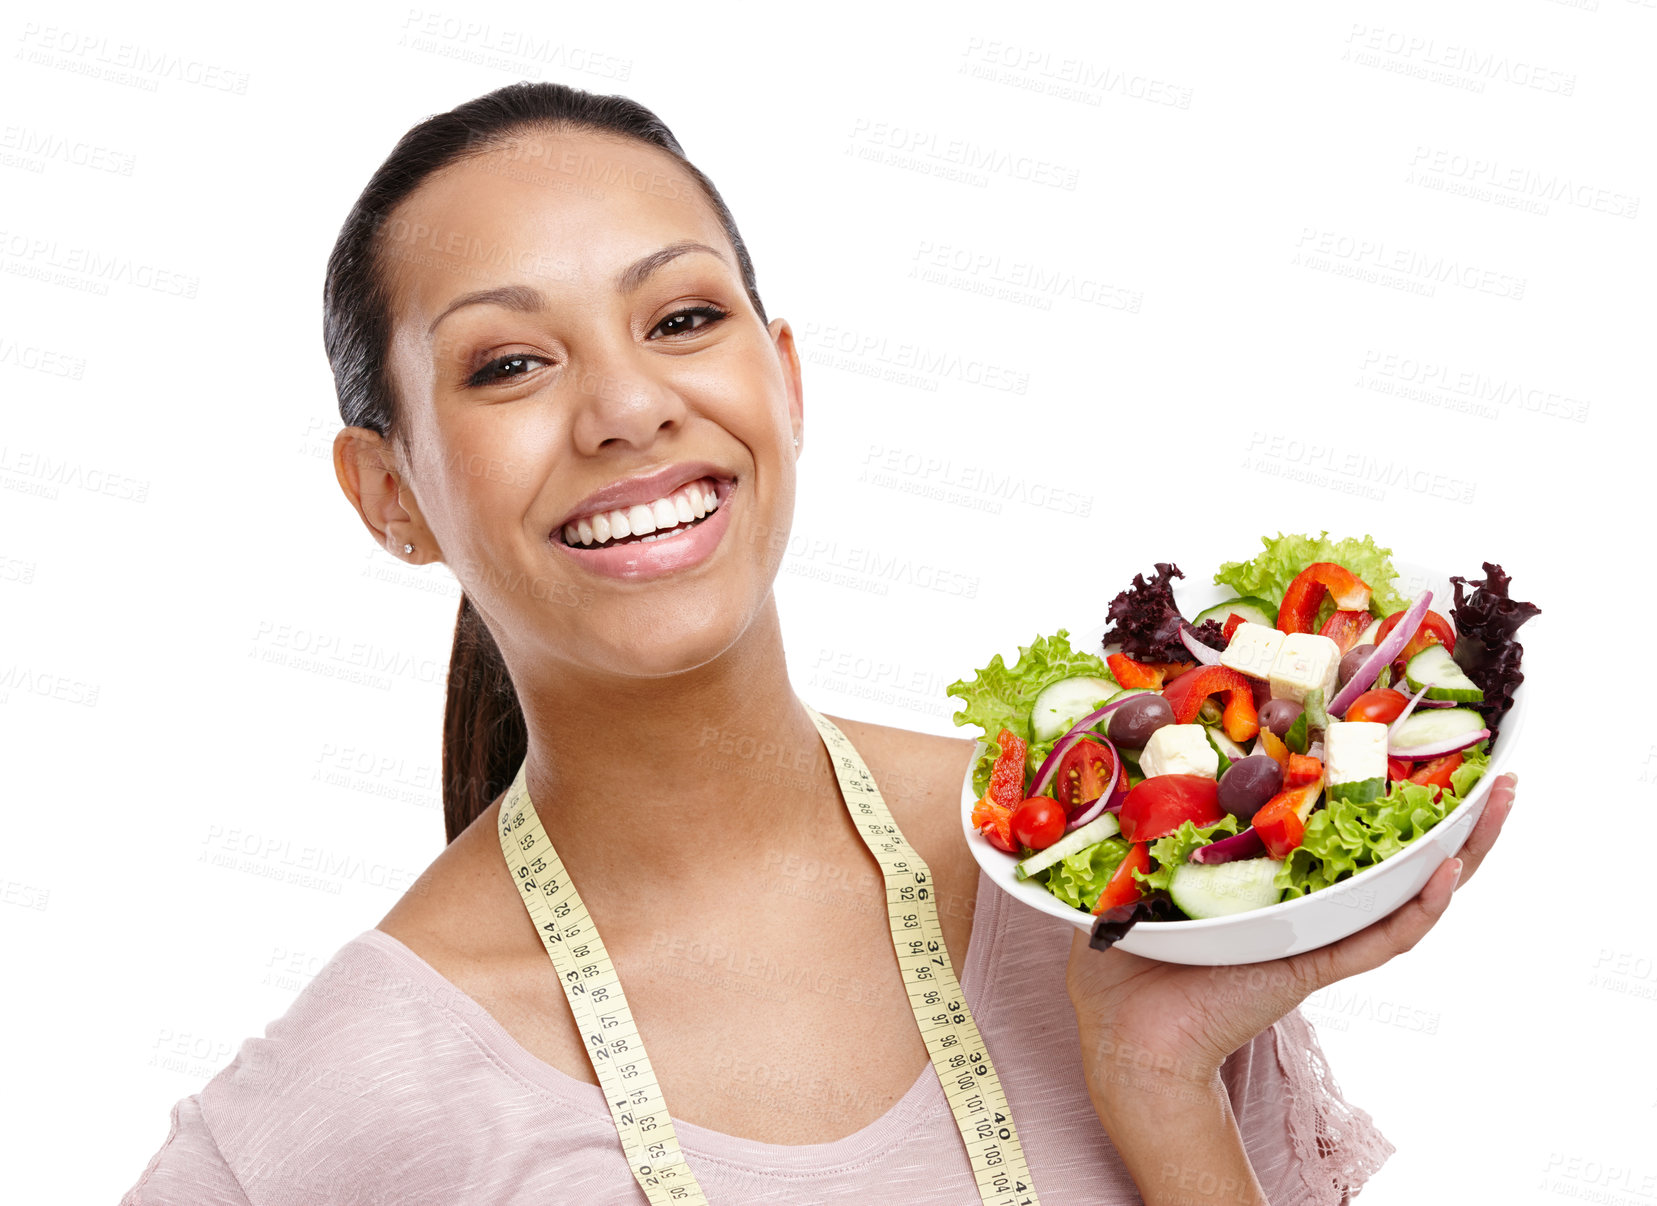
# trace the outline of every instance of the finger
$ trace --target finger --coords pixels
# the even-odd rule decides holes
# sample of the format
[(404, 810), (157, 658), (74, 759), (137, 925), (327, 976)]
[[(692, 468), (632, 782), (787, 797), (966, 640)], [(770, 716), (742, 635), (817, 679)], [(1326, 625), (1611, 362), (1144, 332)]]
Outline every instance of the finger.
[(1494, 844), (1512, 808), (1516, 792), (1516, 776), (1510, 772), (1498, 778), (1492, 788), (1479, 820), (1457, 854), (1463, 861), (1463, 869), (1457, 884), (1458, 888), (1468, 882)]
[(1452, 858), (1441, 863), (1418, 894), (1383, 919), (1335, 943), (1292, 957), (1288, 962), (1293, 973), (1312, 986), (1308, 991), (1314, 991), (1329, 984), (1380, 966), (1398, 954), (1411, 949), (1435, 924), (1448, 906), (1456, 880), (1457, 860)]

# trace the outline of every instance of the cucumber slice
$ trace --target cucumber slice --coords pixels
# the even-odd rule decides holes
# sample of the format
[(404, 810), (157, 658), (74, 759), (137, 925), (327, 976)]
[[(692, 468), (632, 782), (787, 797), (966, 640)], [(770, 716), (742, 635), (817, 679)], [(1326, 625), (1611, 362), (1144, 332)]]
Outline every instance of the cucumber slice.
[(1482, 690), (1466, 676), (1443, 645), (1433, 643), (1410, 659), (1406, 666), (1405, 677), (1412, 693), (1427, 687), (1426, 698), (1464, 703), (1477, 703), (1483, 700)]
[[(1249, 755), (1238, 743), (1231, 740), (1221, 728), (1209, 726), (1206, 731), (1209, 742), (1221, 756), (1222, 763), (1241, 760)], [(1222, 774), (1226, 768), (1223, 764), (1220, 769)]]
[(1377, 636), (1382, 621), (1375, 618), (1359, 637), (1353, 646), (1368, 644), (1372, 645), (1377, 644)]
[(1188, 862), (1177, 867), (1171, 876), (1169, 892), (1174, 903), (1192, 919), (1203, 919), (1224, 916), (1276, 904), (1282, 892), (1274, 882), (1283, 861), (1264, 857), (1215, 864), (1197, 864)]
[(1478, 711), (1468, 708), (1419, 709), (1410, 715), (1389, 738), (1389, 747), (1402, 750), (1438, 745), (1464, 737), (1469, 737), (1486, 728), (1485, 720)]
[(1259, 624), (1269, 628), (1275, 628), (1277, 609), (1264, 599), (1250, 596), (1232, 599), (1200, 612), (1192, 622), (1195, 627), (1212, 618), (1223, 627), (1229, 615), (1234, 613), (1240, 615), (1243, 620)]
[(1119, 835), (1120, 827), (1115, 813), (1105, 812), (1095, 819), (1064, 835), (1055, 843), (1023, 860), (1015, 866), (1014, 875), (1017, 880), (1028, 879), (1065, 858), (1101, 841)]
[(1049, 685), (1038, 694), (1031, 712), (1030, 721), (1033, 738), (1037, 742), (1053, 741), (1063, 735), (1074, 723), (1098, 708), (1111, 697), (1121, 691), (1120, 685), (1111, 679), (1087, 676), (1064, 678)]

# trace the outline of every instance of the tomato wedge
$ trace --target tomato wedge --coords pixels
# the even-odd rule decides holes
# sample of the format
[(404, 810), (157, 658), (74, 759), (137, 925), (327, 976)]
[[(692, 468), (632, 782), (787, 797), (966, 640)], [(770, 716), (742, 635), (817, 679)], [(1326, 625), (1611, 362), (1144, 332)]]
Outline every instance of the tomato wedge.
[(1390, 723), (1400, 715), (1408, 704), (1409, 697), (1392, 688), (1380, 688), (1367, 691), (1358, 696), (1348, 708), (1343, 718), (1347, 721)]
[(1389, 782), (1394, 782), (1408, 779), (1412, 772), (1414, 763), (1410, 760), (1388, 757), (1387, 762), (1387, 778)]
[(1433, 796), (1435, 802), (1441, 798), (1444, 790), (1452, 787), (1451, 774), (1463, 763), (1463, 754), (1458, 751), (1422, 763), (1408, 778), (1409, 782), (1434, 787)]
[(1096, 741), (1083, 738), (1074, 743), (1061, 758), (1054, 776), (1052, 794), (1069, 815), (1074, 815), (1081, 807), (1098, 799), (1109, 783), (1113, 764), (1109, 749)]
[(1144, 885), (1132, 875), (1135, 870), (1148, 874), (1150, 870), (1149, 846), (1147, 842), (1134, 843), (1107, 883), (1092, 911), (1096, 915), (1118, 906), (1131, 903), (1139, 899), (1144, 891)]
[(1129, 791), (1117, 814), (1122, 834), (1129, 842), (1152, 841), (1176, 832), (1187, 819), (1200, 827), (1215, 824), (1227, 815), (1218, 802), (1218, 783), (1205, 775), (1175, 773), (1156, 776), (1145, 780)]
[[(1433, 643), (1441, 644), (1449, 651), (1453, 653), (1457, 636), (1452, 625), (1445, 617), (1434, 611), (1428, 610), (1414, 636), (1406, 643), (1397, 660), (1406, 661)], [(1375, 644), (1380, 645), (1406, 613), (1399, 611), (1385, 618), (1378, 629)]]
[(1372, 617), (1367, 610), (1340, 610), (1333, 612), (1318, 633), (1334, 640), (1343, 655), (1356, 645), (1359, 638), (1372, 622)]

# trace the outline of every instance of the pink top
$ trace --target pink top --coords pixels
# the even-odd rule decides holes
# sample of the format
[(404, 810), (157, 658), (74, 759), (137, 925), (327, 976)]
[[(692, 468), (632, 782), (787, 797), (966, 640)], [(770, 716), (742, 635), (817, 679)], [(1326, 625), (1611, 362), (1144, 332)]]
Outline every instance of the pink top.
[[(276, 1206), (579, 1202), (586, 1206), (647, 1203), (628, 1168), (601, 1089), (557, 1070), (526, 1051), (482, 1008), (397, 939), (372, 928), (344, 945), (260, 1038), (247, 1038), (233, 1062), (173, 1108), (167, 1140), (122, 1201), (122, 1206)], [(1082, 1076), (1076, 1021), (1064, 986), (1072, 926), (1011, 901), (982, 874), (961, 984), (1009, 1100), (1043, 1206), (1137, 1204), (1142, 1200), (1090, 1105)], [(877, 1121), (835, 1142), (794, 1146), (760, 1142), (673, 1120), (689, 1166), (712, 1203), (904, 1203), (908, 1206), (968, 1206), (978, 1200), (964, 1146), (930, 1063), (902, 1099)], [(1341, 1100), (1310, 1027), (1296, 1010), (1233, 1054), (1222, 1071), (1252, 1164), (1273, 1206), (1339, 1206), (1395, 1150), (1364, 1112)]]

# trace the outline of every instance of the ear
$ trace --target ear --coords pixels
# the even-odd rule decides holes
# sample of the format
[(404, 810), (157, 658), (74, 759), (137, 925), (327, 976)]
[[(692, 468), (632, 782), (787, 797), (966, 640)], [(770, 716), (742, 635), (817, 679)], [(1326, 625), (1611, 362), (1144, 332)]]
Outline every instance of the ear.
[[(333, 447), (333, 462), (340, 486), (377, 543), (408, 564), (425, 564), (444, 560), (441, 549), (420, 513), (416, 501), (404, 478), (403, 469), (394, 448), (375, 431), (360, 427), (345, 427), (336, 435)], [(403, 552), (406, 544), (413, 544), (413, 552)]]
[(768, 326), (783, 369), (789, 398), (790, 419), (794, 435), (801, 441), (795, 455), (803, 450), (803, 391), (801, 367), (791, 328), (786, 319), (779, 317), (772, 320)]

